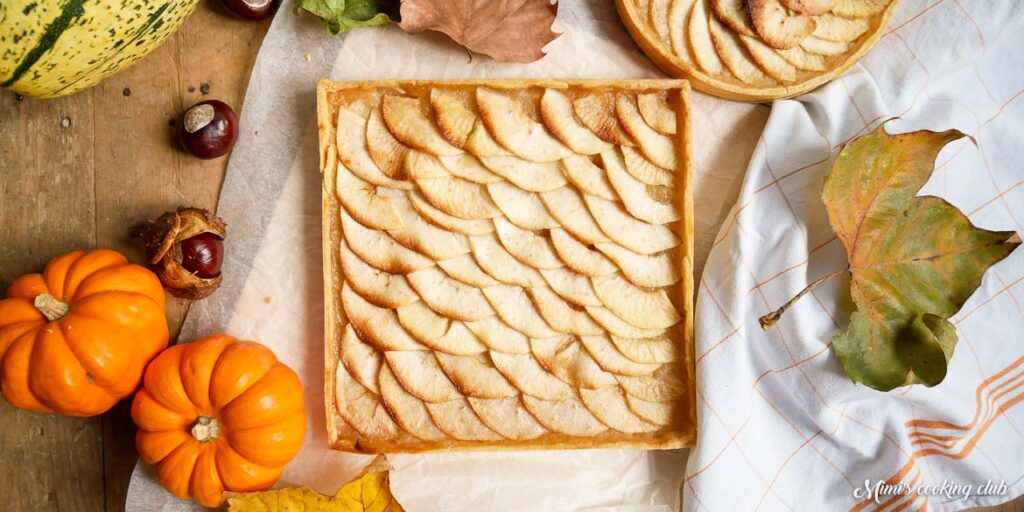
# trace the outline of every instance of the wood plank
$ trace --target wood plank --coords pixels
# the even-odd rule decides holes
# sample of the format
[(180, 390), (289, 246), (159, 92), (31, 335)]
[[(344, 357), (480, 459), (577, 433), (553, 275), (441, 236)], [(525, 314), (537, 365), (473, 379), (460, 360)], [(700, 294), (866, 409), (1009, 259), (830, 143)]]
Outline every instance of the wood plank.
[[(16, 100), (14, 94), (0, 90), (0, 253), (0, 289), (5, 290), (18, 275), (41, 270), (46, 261), (62, 252), (94, 246), (96, 239), (95, 225), (93, 147), (93, 96), (90, 92), (54, 101)], [(0, 399), (0, 501), (6, 510), (49, 510), (94, 511), (104, 506), (103, 484), (101, 419), (96, 418), (84, 420), (17, 410)]]
[[(132, 225), (184, 204), (214, 209), (227, 160), (201, 161), (176, 148), (173, 127), (186, 107), (208, 97), (223, 100), (240, 111), (252, 63), (270, 22), (254, 23), (231, 18), (212, 3), (203, 2), (176, 35), (140, 64), (88, 91), (69, 98), (48, 101), (16, 100), (14, 94), (3, 92), (0, 102), (0, 167), (5, 177), (0, 183), (0, 225), (4, 226), (0, 255), (0, 286), (6, 287), (18, 274), (38, 270), (50, 257), (68, 250), (101, 246), (120, 250), (137, 262), (143, 262), (140, 244), (128, 236)], [(1, 501), (11, 510), (122, 510), (129, 478), (136, 459), (133, 427), (127, 400), (99, 419), (81, 420), (17, 411), (5, 403), (0, 409), (0, 455)], [(187, 302), (171, 299), (168, 304), (169, 323), (175, 336), (187, 310)]]
[[(200, 160), (177, 147), (175, 132), (183, 111), (195, 103), (207, 99), (222, 100), (240, 113), (251, 67), (270, 22), (254, 23), (237, 19), (225, 14), (213, 2), (203, 2), (173, 37), (139, 64), (95, 87), (96, 133), (93, 141), (96, 157), (96, 236), (98, 244), (120, 250), (136, 261), (145, 261), (140, 242), (130, 237), (131, 227), (180, 206), (193, 206), (214, 210), (228, 159)], [(134, 446), (135, 430), (127, 404), (121, 404), (103, 417), (103, 438), (106, 511), (123, 510), (128, 484), (137, 456)], [(168, 315), (172, 339), (176, 338), (189, 303), (168, 297)]]

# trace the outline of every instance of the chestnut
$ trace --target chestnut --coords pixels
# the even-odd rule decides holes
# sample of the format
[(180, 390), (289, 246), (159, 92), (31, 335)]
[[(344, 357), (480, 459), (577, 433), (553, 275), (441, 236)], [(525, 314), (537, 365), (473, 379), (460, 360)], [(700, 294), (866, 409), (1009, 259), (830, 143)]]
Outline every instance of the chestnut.
[(181, 142), (185, 149), (195, 156), (204, 159), (210, 159), (222, 156), (232, 149), (237, 139), (238, 131), (237, 126), (238, 122), (235, 112), (225, 103), (215, 100), (207, 100), (194, 105), (185, 112), (179, 132)]
[(181, 259), (181, 265), (190, 272), (203, 279), (211, 279), (219, 276), (223, 257), (223, 239), (211, 232), (205, 232), (180, 241)]
[(227, 234), (224, 221), (209, 211), (197, 208), (187, 207), (165, 213), (155, 219), (148, 221), (137, 228), (135, 235), (143, 239), (146, 255), (153, 269), (168, 292), (175, 297), (191, 300), (202, 299), (217, 290), (223, 281), (221, 270), (224, 252), (223, 242)]
[(242, 18), (255, 21), (265, 20), (274, 14), (279, 4), (279, 0), (221, 0), (222, 5), (230, 12), (236, 16)]

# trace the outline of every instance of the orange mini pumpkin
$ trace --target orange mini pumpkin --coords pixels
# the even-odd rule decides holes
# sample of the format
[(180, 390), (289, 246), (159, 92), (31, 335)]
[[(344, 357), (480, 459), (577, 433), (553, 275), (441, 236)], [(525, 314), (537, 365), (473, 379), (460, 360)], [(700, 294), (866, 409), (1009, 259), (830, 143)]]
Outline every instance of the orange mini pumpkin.
[(53, 258), (42, 273), (22, 276), (10, 286), (7, 299), (0, 300), (0, 392), (15, 407), (44, 412), (53, 412), (73, 416), (93, 416), (106, 411), (137, 388), (147, 364), (168, 342), (164, 292), (158, 278), (150, 270), (128, 263), (123, 254), (110, 250), (99, 249), (88, 253), (77, 251)]
[(278, 480), (285, 466), (297, 453), (303, 441), (306, 425), (301, 384), (295, 372), (280, 362), (268, 348), (251, 341), (240, 341), (230, 335), (220, 334), (202, 338), (192, 343), (173, 346), (162, 353), (147, 368), (142, 389), (137, 393), (132, 405), (132, 416), (139, 429), (136, 442), (141, 459), (155, 465), (158, 479), (171, 493), (183, 498), (191, 497), (202, 506), (215, 507), (223, 504), (223, 491), (248, 492), (268, 489)]

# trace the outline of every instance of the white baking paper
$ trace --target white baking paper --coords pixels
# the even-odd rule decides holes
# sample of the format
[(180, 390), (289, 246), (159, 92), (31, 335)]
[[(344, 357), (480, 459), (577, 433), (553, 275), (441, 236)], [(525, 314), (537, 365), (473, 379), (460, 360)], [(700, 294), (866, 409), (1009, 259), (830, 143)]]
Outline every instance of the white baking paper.
[[(442, 35), (431, 33), (408, 35), (393, 26), (358, 30), (332, 38), (313, 17), (291, 15), (291, 5), (284, 5), (274, 21), (255, 64), (241, 116), (241, 134), (228, 168), (217, 213), (228, 222), (224, 284), (215, 295), (192, 306), (180, 340), (221, 331), (266, 344), (300, 375), (304, 385), (309, 423), (307, 438), (299, 455), (287, 468), (279, 485), (304, 485), (329, 494), (357, 473), (371, 458), (327, 450), (323, 396), (322, 280), (320, 221), (320, 191), (315, 112), (315, 84), (319, 77), (341, 80), (505, 78), (641, 78), (664, 77), (631, 42), (609, 0), (561, 0), (555, 29), (564, 34), (548, 46), (548, 56), (529, 65), (498, 63), (486, 57), (472, 56)], [(598, 511), (649, 512), (678, 510), (679, 491), (686, 464), (686, 451), (585, 450), (571, 451), (435, 454), (391, 457), (393, 492), (408, 511)], [(766, 106), (735, 103), (695, 94), (693, 128), (696, 212), (696, 272), (700, 272), (714, 234), (735, 201), (745, 167), (769, 112)], [(190, 510), (199, 507), (168, 495), (155, 480), (152, 468), (140, 462), (131, 480), (126, 510)]]

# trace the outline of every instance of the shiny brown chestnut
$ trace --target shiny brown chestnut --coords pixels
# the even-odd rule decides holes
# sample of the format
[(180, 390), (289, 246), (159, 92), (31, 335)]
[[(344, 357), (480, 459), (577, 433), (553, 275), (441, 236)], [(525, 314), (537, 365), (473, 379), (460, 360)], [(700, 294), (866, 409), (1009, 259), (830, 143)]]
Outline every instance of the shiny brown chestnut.
[(279, 0), (221, 0), (222, 5), (230, 12), (238, 17), (254, 21), (264, 20), (272, 16), (275, 12), (279, 4)]
[(207, 100), (194, 105), (185, 112), (179, 131), (180, 140), (185, 149), (195, 156), (204, 159), (210, 159), (222, 156), (232, 149), (237, 139), (238, 131), (237, 127), (238, 123), (236, 113), (226, 104), (217, 100)]
[(180, 241), (181, 257), (181, 264), (185, 269), (203, 279), (211, 279), (217, 277), (220, 273), (223, 257), (223, 239), (213, 233), (205, 232)]
[(201, 299), (213, 293), (222, 283), (221, 267), (224, 253), (223, 241), (227, 235), (225, 222), (210, 212), (202, 209), (188, 207), (165, 213), (159, 217), (145, 223), (137, 228), (135, 235), (143, 239), (146, 255), (154, 271), (167, 291), (175, 297), (191, 300)]

